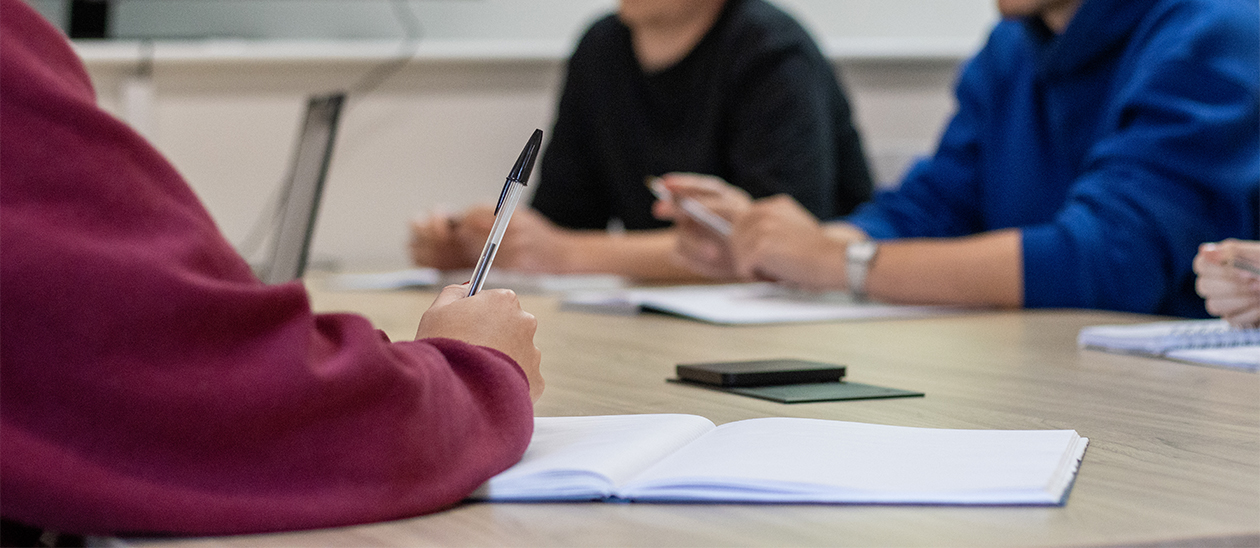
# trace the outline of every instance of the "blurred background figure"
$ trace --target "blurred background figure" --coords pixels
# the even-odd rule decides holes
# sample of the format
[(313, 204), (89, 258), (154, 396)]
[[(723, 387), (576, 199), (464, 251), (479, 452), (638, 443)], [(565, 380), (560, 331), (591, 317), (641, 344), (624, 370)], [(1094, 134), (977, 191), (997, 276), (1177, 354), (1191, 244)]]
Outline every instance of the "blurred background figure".
[[(755, 197), (790, 194), (815, 215), (826, 217), (847, 213), (870, 196), (872, 185), (861, 141), (852, 121), (849, 103), (833, 69), (801, 25), (784, 12), (761, 0), (622, 0), (618, 12), (596, 22), (584, 35), (571, 58), (555, 121), (543, 158), (532, 207), (517, 210), (498, 254), (496, 266), (525, 271), (559, 273), (604, 272), (642, 279), (672, 279), (696, 277), (670, 260), (675, 231), (650, 213), (653, 199), (644, 179), (680, 171), (720, 176)], [(412, 224), (411, 255), (417, 265), (449, 269), (470, 267), (478, 256), (493, 218), (490, 205), (451, 215), (438, 213)], [(609, 225), (625, 227), (625, 234), (607, 232)]]
[[(792, 197), (781, 196), (749, 202), (744, 194), (716, 179), (667, 178), (672, 193), (701, 200), (733, 222), (733, 235), (726, 240), (680, 216), (680, 253), (695, 270), (716, 277), (775, 280), (812, 289), (846, 289), (890, 302), (1000, 306), (1093, 308), (1205, 318), (1191, 265), (1199, 244), (1231, 237), (1257, 239), (1260, 184), (1260, 32), (1256, 2), (1244, 0), (998, 0), (997, 5), (1005, 19), (994, 28), (986, 45), (963, 69), (956, 90), (958, 107), (933, 156), (917, 163), (896, 189), (883, 191), (840, 222), (825, 225)], [(661, 202), (657, 214), (675, 217), (668, 203)]]

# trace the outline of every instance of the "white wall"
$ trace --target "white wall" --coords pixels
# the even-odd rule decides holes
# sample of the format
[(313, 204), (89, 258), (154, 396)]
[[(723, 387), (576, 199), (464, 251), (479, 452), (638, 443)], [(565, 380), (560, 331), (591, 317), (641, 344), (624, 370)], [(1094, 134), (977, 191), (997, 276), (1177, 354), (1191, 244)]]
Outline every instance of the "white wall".
[[(112, 35), (123, 38), (154, 38), (193, 37), (361, 39), (397, 37), (403, 32), (396, 22), (395, 4), (403, 0), (113, 0)], [(983, 35), (996, 17), (992, 0), (775, 0), (781, 6), (798, 16), (821, 40), (862, 38), (973, 39)], [(405, 0), (420, 21), (426, 38), (447, 38), (572, 40), (591, 19), (614, 8), (616, 0)], [(28, 0), (52, 18), (63, 19), (67, 0)]]
[[(487, 56), (459, 53), (461, 47), (481, 48), (496, 41), (450, 39), (447, 50), (421, 55), (372, 94), (352, 101), (344, 119), (315, 238), (313, 256), (318, 262), (348, 270), (405, 267), (406, 220), (440, 203), (454, 209), (494, 199), (506, 173), (532, 129), (549, 127), (569, 41), (524, 55), (512, 54), (513, 41), (503, 42)], [(345, 87), (382, 61), (380, 55), (355, 57), (353, 43), (290, 43), (290, 48), (315, 54), (254, 55), (258, 43), (210, 43), (233, 54), (163, 55), (181, 47), (159, 42), (154, 67), (153, 140), (187, 178), (230, 240), (239, 244), (262, 213), (267, 198), (283, 176), (306, 94)], [(916, 53), (867, 51), (891, 44), (886, 37), (862, 43), (849, 33), (873, 32), (869, 27), (844, 27), (840, 20), (865, 10), (890, 18), (913, 4), (939, 7), (988, 5), (980, 0), (885, 0), (829, 2), (784, 0), (783, 5), (810, 15), (807, 26), (824, 28), (841, 44), (833, 54), (848, 86), (876, 173), (885, 181), (894, 181), (912, 155), (930, 150), (953, 105), (950, 90), (961, 54), (922, 52), (922, 47), (951, 29), (921, 21), (923, 34)], [(120, 85), (137, 65), (132, 55), (111, 53), (109, 44), (81, 44), (103, 106), (115, 112), (121, 111)], [(416, 8), (482, 10), (526, 3), (506, 0), (426, 0), (412, 3)], [(530, 3), (567, 6), (608, 4), (591, 0)], [(454, 29), (429, 22), (426, 34), (432, 45), (436, 28)], [(971, 19), (982, 20), (988, 11), (976, 8)], [(201, 1), (207, 4), (241, 4), (233, 0)], [(588, 18), (569, 13), (570, 22)], [(152, 4), (178, 4), (181, 0), (166, 0)], [(521, 14), (506, 8), (501, 14)]]

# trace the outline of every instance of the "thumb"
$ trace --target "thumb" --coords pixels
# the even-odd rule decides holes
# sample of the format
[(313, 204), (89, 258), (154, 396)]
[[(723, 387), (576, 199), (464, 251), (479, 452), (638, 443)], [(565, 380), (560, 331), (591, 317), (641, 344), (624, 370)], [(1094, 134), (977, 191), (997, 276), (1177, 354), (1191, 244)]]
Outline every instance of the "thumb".
[(454, 284), (444, 287), (433, 303), (430, 308), (437, 308), (448, 305), (458, 300), (466, 297), (471, 287), (467, 282), (463, 284)]
[(651, 212), (655, 218), (663, 220), (676, 220), (677, 214), (676, 209), (671, 201), (659, 200), (653, 201)]

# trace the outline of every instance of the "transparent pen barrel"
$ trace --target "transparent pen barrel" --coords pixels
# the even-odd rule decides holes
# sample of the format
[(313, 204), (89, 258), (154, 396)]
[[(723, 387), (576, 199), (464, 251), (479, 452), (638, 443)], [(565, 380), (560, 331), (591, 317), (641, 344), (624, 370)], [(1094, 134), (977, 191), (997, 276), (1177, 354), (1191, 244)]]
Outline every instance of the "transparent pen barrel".
[(510, 184), (502, 204), (497, 213), (488, 238), (471, 278), (469, 296), (473, 295), (481, 290), (513, 212), (520, 198), (524, 185), (517, 183)]

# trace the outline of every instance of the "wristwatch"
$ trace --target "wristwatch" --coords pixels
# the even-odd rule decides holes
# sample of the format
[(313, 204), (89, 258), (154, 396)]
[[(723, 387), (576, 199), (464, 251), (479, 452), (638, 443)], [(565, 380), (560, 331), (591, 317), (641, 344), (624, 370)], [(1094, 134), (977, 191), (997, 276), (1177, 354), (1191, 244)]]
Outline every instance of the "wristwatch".
[(866, 297), (865, 286), (866, 279), (869, 268), (878, 251), (878, 244), (873, 240), (860, 240), (848, 244), (846, 251), (846, 271), (848, 287), (853, 296), (860, 299)]

